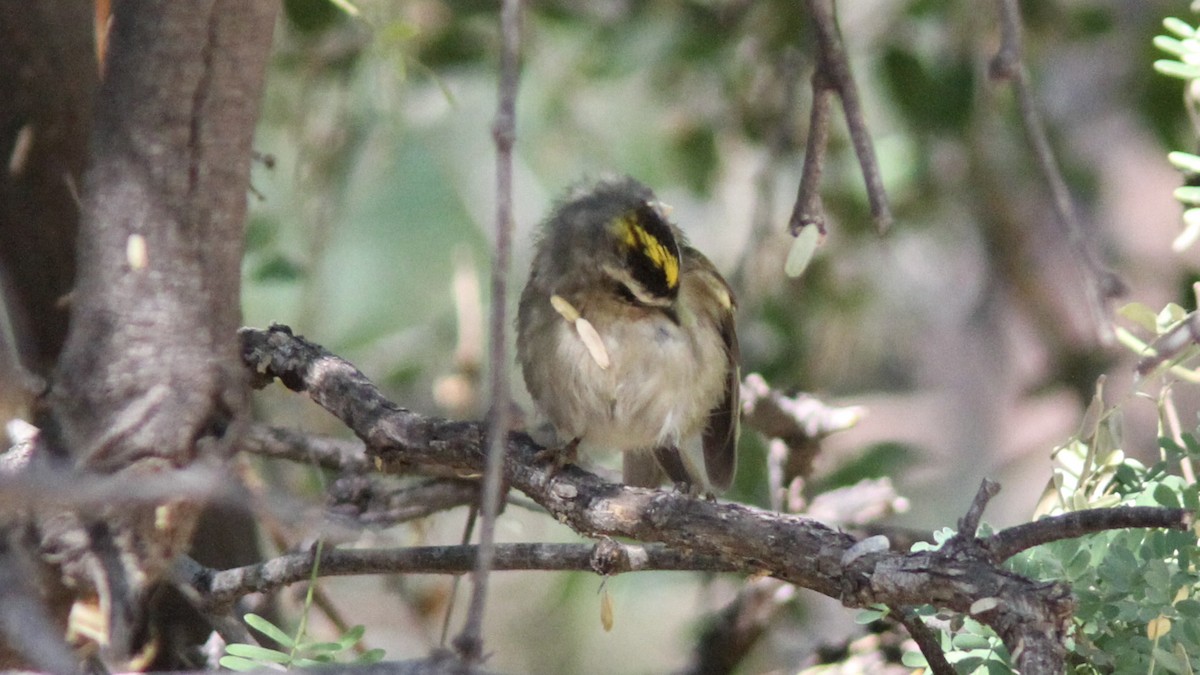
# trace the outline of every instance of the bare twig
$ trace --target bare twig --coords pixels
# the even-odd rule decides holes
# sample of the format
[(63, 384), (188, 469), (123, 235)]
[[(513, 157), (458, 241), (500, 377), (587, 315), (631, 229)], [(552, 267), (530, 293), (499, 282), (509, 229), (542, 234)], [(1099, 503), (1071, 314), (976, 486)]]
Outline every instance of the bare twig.
[(501, 11), (502, 46), (500, 60), (498, 110), (493, 126), (493, 138), (496, 146), (497, 198), (495, 255), (492, 270), (490, 357), (490, 415), (488, 451), (485, 465), (483, 495), (479, 520), (479, 550), (472, 594), (464, 627), (454, 641), (454, 646), (468, 662), (478, 663), (483, 655), (481, 629), (486, 600), (488, 572), (491, 566), (494, 525), (501, 501), (501, 476), (510, 417), (507, 348), (507, 286), (513, 213), (512, 192), (512, 150), (515, 139), (515, 107), (519, 74), (520, 20), (520, 0), (504, 0)]
[(998, 494), (1001, 488), (999, 484), (987, 478), (984, 478), (965, 516), (958, 522), (958, 536), (972, 538), (976, 534), (984, 511), (991, 498)]
[(819, 65), (812, 78), (813, 100), (801, 178), (797, 198), (789, 223), (789, 232), (796, 237), (803, 228), (814, 224), (823, 235), (826, 231), (826, 220), (819, 190), (829, 136), (830, 108), (834, 91), (827, 83), (827, 73)]
[(235, 605), (233, 600), (227, 603), (217, 603), (209, 602), (208, 597), (195, 586), (194, 579), (202, 577), (206, 578), (210, 571), (188, 556), (181, 556), (175, 560), (170, 576), (171, 583), (184, 597), (208, 622), (226, 644), (238, 643), (256, 645), (260, 644), (242, 621), (234, 616)]
[(997, 533), (986, 539), (983, 544), (995, 562), (1001, 562), (1024, 550), (1045, 543), (1113, 529), (1138, 528), (1186, 529), (1192, 526), (1192, 515), (1184, 509), (1166, 509), (1154, 507), (1124, 506), (1113, 508), (1080, 510), (1050, 517), (1012, 527)]
[(936, 634), (927, 626), (922, 618), (913, 612), (902, 608), (892, 608), (894, 617), (902, 625), (917, 644), (922, 654), (925, 658), (930, 671), (935, 675), (955, 675), (956, 671), (946, 658), (941, 648)]
[(1148, 346), (1147, 352), (1139, 361), (1137, 365), (1137, 372), (1143, 376), (1148, 374), (1160, 365), (1178, 356), (1187, 348), (1194, 344), (1200, 344), (1200, 314), (1193, 312), (1186, 317), (1182, 322), (1157, 338)]
[(337, 472), (361, 472), (371, 468), (360, 442), (311, 435), (292, 430), (258, 424), (249, 427), (243, 439), (241, 450), (263, 456), (316, 465)]
[[(883, 232), (889, 228), (893, 220), (878, 164), (866, 122), (862, 104), (836, 20), (833, 0), (807, 0), (808, 12), (814, 23), (819, 47), (817, 70), (813, 80), (814, 94), (814, 122), (820, 105), (828, 106), (828, 99), (821, 101), (822, 93), (834, 88), (838, 92), (849, 132), (863, 175), (871, 211), (878, 231)], [(824, 122), (819, 127), (810, 128), (810, 133), (827, 133), (827, 113)], [(805, 176), (809, 174), (808, 159), (806, 155)], [(819, 179), (819, 167), (814, 176)], [(793, 214), (793, 228), (797, 218)], [(822, 138), (820, 148), (825, 144)]]
[(477, 482), (457, 479), (432, 479), (416, 485), (386, 486), (369, 477), (355, 475), (336, 480), (329, 488), (330, 510), (351, 519), (358, 524), (379, 527), (387, 527), (422, 518), (463, 505), (475, 505), (478, 500), (479, 486)]
[(1126, 289), (1123, 281), (1100, 261), (1089, 242), (1074, 206), (1069, 190), (1049, 141), (1044, 122), (1039, 111), (1030, 85), (1028, 73), (1021, 60), (1022, 50), (1021, 22), (1017, 0), (997, 0), (1001, 29), (1002, 44), (989, 65), (989, 75), (994, 79), (1008, 79), (1012, 85), (1024, 132), (1039, 169), (1047, 183), (1053, 199), (1056, 219), (1074, 253), (1076, 262), (1084, 281), (1087, 303), (1094, 333), (1103, 344), (1110, 344), (1114, 338), (1108, 301), (1125, 293)]
[[(429, 574), (463, 574), (475, 570), (480, 552), (480, 547), (469, 545), (453, 545), (388, 549), (329, 549), (322, 553), (319, 573), (320, 577), (374, 574), (412, 573)], [(311, 550), (301, 553), (286, 554), (263, 563), (219, 571), (189, 563), (181, 577), (199, 593), (208, 607), (222, 607), (249, 593), (272, 591), (287, 585), (308, 580), (312, 573), (313, 556)], [(493, 570), (596, 571), (596, 544), (559, 544), (522, 543), (493, 545)], [(661, 545), (641, 546), (618, 544), (618, 555), (604, 555), (604, 572), (614, 574), (634, 571), (669, 570), (737, 571), (730, 563), (713, 556), (671, 549)]]
[[(456, 575), (451, 583), (451, 590), (447, 600), (440, 633), (439, 646), (444, 648), (449, 634), (450, 626), (462, 578)], [(463, 528), (463, 534), (461, 538), (461, 544), (465, 546), (469, 544), (474, 533), (478, 518), (479, 509), (477, 505), (469, 509), (468, 515)]]

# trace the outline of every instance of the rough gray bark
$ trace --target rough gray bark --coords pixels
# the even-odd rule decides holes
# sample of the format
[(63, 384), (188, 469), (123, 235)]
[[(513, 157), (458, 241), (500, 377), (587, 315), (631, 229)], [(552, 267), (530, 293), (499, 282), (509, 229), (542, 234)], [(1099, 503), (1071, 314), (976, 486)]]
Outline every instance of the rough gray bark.
[(90, 161), (82, 189), (83, 227), (79, 236), (78, 277), (71, 308), (71, 327), (56, 375), (53, 399), (65, 449), (81, 464), (100, 470), (119, 469), (142, 457), (161, 458), (176, 466), (186, 465), (198, 454), (229, 447), (224, 433), (245, 403), (234, 335), (240, 323), (240, 268), (251, 145), (276, 7), (274, 3), (211, 0), (185, 3), (125, 2), (116, 4), (105, 77), (95, 114)]
[[(235, 333), (240, 323), (240, 265), (253, 136), (277, 7), (273, 2), (230, 0), (153, 1), (125, 0), (115, 5), (103, 80), (96, 103), (86, 172), (82, 181), (76, 281), (70, 304), (70, 326), (48, 397), (53, 421), (49, 442), (76, 470), (103, 472), (131, 481), (205, 460), (221, 460), (231, 452), (244, 424), (246, 386)], [(101, 636), (83, 635), (100, 644), (99, 657), (111, 667), (123, 667), (136, 649), (147, 592), (190, 541), (199, 505), (178, 501), (167, 503), (110, 504), (101, 510), (37, 518), (43, 561), (51, 561), (60, 576), (54, 611), (88, 609), (99, 622)]]

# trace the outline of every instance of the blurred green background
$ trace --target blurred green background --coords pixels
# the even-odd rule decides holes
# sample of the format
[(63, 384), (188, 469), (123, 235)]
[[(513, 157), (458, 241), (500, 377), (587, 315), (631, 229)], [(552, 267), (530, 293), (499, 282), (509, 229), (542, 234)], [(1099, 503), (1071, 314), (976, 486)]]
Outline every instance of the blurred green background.
[[(1025, 141), (1009, 86), (985, 75), (1000, 38), (994, 4), (933, 0), (862, 0), (839, 3), (840, 21), (897, 221), (887, 236), (876, 235), (839, 108), (821, 192), (831, 220), (830, 234), (804, 277), (790, 281), (782, 273), (808, 122), (815, 38), (799, 3), (779, 0), (605, 1), (562, 0), (525, 6), (515, 162), (516, 225), (510, 303), (526, 278), (532, 230), (562, 190), (585, 177), (625, 172), (653, 186), (693, 242), (728, 276), (739, 297), (743, 367), (780, 387), (814, 392), (834, 403), (868, 407), (863, 424), (826, 442), (809, 495), (866, 477), (890, 476), (911, 508), (892, 522), (928, 529), (954, 524), (986, 474), (1005, 486), (985, 519), (1002, 526), (1027, 519), (1050, 472), (1049, 453), (1073, 432), (1098, 375), (1108, 371), (1113, 397), (1132, 401), (1138, 384), (1121, 349), (1099, 344), (1088, 324), (1079, 269), (1055, 221), (1050, 194)], [(402, 405), (429, 414), (474, 418), (481, 415), (495, 160), (490, 130), (497, 100), (498, 6), (491, 2), (357, 0), (353, 17), (324, 0), (286, 0), (258, 134), (244, 291), (246, 324), (284, 323), (354, 362)], [(1168, 14), (1191, 19), (1183, 2), (1024, 1), (1026, 65), (1091, 246), (1130, 284), (1130, 299), (1156, 307), (1171, 299), (1194, 307), (1195, 252), (1171, 253), (1180, 211), (1170, 192), (1181, 180), (1164, 159), (1167, 149), (1195, 149), (1178, 82), (1153, 74), (1151, 40)], [(489, 668), (536, 673), (661, 672), (685, 666), (702, 618), (728, 601), (742, 580), (656, 573), (612, 578), (617, 624), (610, 634), (599, 627), (599, 580), (588, 574), (500, 574), (487, 623)], [(449, 579), (327, 581), (347, 617), (368, 624), (366, 643), (387, 648), (390, 658), (421, 655), (437, 642)], [(836, 643), (859, 630), (835, 601), (802, 592), (742, 671), (795, 670), (818, 644)], [(263, 418), (324, 433), (342, 433), (333, 419), (298, 397), (271, 388), (255, 397)], [(453, 512), (419, 525), (370, 534), (372, 544), (456, 543), (465, 513)], [(746, 432), (735, 499), (766, 505), (762, 441)], [(546, 517), (510, 507), (500, 524), (503, 540), (574, 540)], [(1131, 455), (1155, 449), (1154, 406), (1126, 413)], [(1195, 402), (1184, 399), (1185, 429), (1196, 424)], [(529, 401), (513, 368), (514, 396), (527, 410)], [(299, 481), (266, 467), (276, 481)]]

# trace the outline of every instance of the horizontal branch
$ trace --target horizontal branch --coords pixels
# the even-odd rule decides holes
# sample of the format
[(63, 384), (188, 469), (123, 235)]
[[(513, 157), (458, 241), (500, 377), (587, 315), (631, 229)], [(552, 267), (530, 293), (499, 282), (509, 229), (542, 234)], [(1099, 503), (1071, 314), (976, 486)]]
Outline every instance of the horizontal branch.
[(1124, 506), (1112, 508), (1082, 510), (1049, 517), (1009, 528), (986, 539), (984, 544), (996, 562), (1001, 562), (1024, 550), (1053, 541), (1077, 537), (1109, 530), (1135, 528), (1158, 528), (1183, 530), (1191, 527), (1193, 518), (1191, 513), (1184, 509), (1179, 509), (1139, 506)]
[[(505, 482), (545, 508), (554, 518), (588, 537), (624, 537), (663, 544), (671, 550), (718, 559), (729, 571), (763, 573), (821, 593), (855, 608), (881, 603), (896, 607), (930, 604), (970, 615), (994, 628), (1017, 658), (1023, 673), (1058, 673), (1064, 666), (1064, 640), (1075, 603), (1066, 584), (1037, 582), (1006, 571), (993, 561), (992, 554), (973, 537), (940, 550), (903, 553), (891, 551), (874, 537), (863, 542), (811, 519), (734, 504), (699, 499), (676, 492), (629, 487), (607, 482), (576, 466), (556, 467), (536, 459), (543, 449), (522, 432), (509, 435), (503, 469)], [(483, 465), (483, 428), (479, 422), (450, 421), (418, 414), (389, 402), (364, 375), (347, 362), (293, 334), (283, 325), (265, 330), (242, 329), (243, 358), (263, 386), (275, 377), (293, 390), (302, 391), (344, 422), (364, 443), (382, 471), (408, 470), (413, 467), (438, 466), (462, 475), (479, 475)], [(1175, 527), (1185, 527), (1182, 511), (1163, 509)]]
[[(608, 575), (636, 571), (698, 571), (725, 572), (738, 571), (725, 560), (656, 545), (644, 546), (619, 544), (605, 538), (599, 544), (569, 543), (520, 543), (495, 545), (494, 571), (587, 571)], [(423, 574), (462, 574), (474, 571), (479, 547), (472, 545), (453, 545), (384, 549), (336, 549), (323, 551), (320, 559), (319, 576), (410, 573)], [(249, 593), (274, 591), (281, 587), (311, 578), (314, 562), (314, 552), (284, 555), (262, 563), (219, 571), (210, 569), (188, 560), (178, 567), (176, 577), (196, 590), (210, 607), (228, 604)]]

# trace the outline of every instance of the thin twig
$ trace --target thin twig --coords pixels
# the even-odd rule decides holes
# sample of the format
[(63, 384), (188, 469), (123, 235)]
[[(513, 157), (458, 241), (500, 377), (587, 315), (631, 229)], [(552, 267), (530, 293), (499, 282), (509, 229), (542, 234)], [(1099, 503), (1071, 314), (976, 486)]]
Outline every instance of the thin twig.
[(464, 505), (475, 505), (478, 501), (478, 482), (455, 479), (431, 479), (420, 484), (390, 485), (375, 477), (352, 475), (334, 480), (328, 491), (328, 510), (355, 525), (377, 527), (389, 527), (423, 518)]
[(337, 472), (362, 472), (370, 468), (361, 442), (312, 435), (293, 430), (253, 423), (243, 436), (241, 450), (257, 455), (315, 465)]
[(814, 224), (823, 235), (826, 231), (826, 220), (819, 190), (829, 136), (829, 124), (831, 100), (834, 93), (832, 89), (820, 83), (825, 79), (824, 71), (819, 68), (813, 75), (813, 99), (803, 167), (797, 198), (789, 224), (789, 232), (796, 237), (802, 228)]
[(1179, 356), (1184, 350), (1196, 344), (1200, 344), (1200, 314), (1193, 312), (1177, 325), (1161, 335), (1148, 345), (1146, 352), (1139, 361), (1137, 365), (1138, 374), (1144, 376), (1148, 374), (1160, 365)]
[(520, 19), (520, 0), (504, 0), (501, 11), (502, 44), (500, 61), (498, 109), (492, 132), (496, 147), (497, 199), (495, 255), (492, 270), (490, 357), (490, 422), (488, 430), (488, 447), (479, 523), (479, 554), (476, 561), (473, 590), (464, 627), (454, 641), (455, 648), (469, 662), (478, 663), (483, 657), (481, 629), (486, 602), (488, 574), (493, 559), (494, 525), (502, 497), (501, 482), (510, 418), (507, 343), (507, 282), (513, 214), (512, 177), (512, 150), (515, 140), (515, 108), (519, 75)]
[(1042, 544), (1104, 531), (1127, 528), (1147, 528), (1188, 529), (1192, 523), (1192, 516), (1188, 510), (1138, 506), (1122, 506), (1110, 508), (1082, 510), (1049, 517), (1012, 527), (997, 533), (986, 539), (983, 544), (995, 562), (1001, 562), (1024, 550)]
[(958, 524), (958, 536), (971, 538), (975, 536), (980, 524), (984, 510), (991, 499), (1000, 491), (1001, 487), (997, 482), (984, 478), (967, 512)]
[(1049, 141), (1047, 132), (1030, 85), (1028, 72), (1021, 60), (1022, 50), (1021, 22), (1017, 0), (997, 0), (1001, 29), (1002, 44), (989, 65), (989, 75), (994, 79), (1006, 79), (1011, 82), (1024, 132), (1039, 169), (1051, 193), (1056, 219), (1072, 250), (1084, 282), (1086, 298), (1094, 333), (1102, 344), (1111, 344), (1115, 339), (1110, 316), (1109, 301), (1124, 294), (1126, 290), (1124, 282), (1100, 261), (1090, 245), (1077, 213), (1067, 185)]
[[(456, 575), (452, 581), (450, 594), (447, 601), (441, 629), (441, 634), (439, 640), (439, 646), (444, 647), (448, 638), (452, 616), (462, 578), (462, 575)], [(474, 532), (479, 512), (478, 505), (474, 505), (470, 509), (464, 526), (461, 544), (465, 546), (469, 544)]]
[(925, 659), (930, 671), (935, 675), (955, 675), (957, 670), (948, 662), (938, 640), (938, 636), (925, 623), (922, 618), (909, 610), (905, 610), (901, 608), (893, 608), (893, 614), (897, 621), (903, 625), (918, 646)]
[[(475, 570), (481, 548), (473, 545), (453, 545), (384, 549), (328, 549), (321, 554), (320, 577), (399, 573), (460, 575)], [(308, 580), (312, 574), (313, 556), (308, 551), (288, 554), (257, 564), (224, 570), (205, 568), (189, 560), (186, 566), (178, 566), (177, 579), (195, 589), (206, 606), (214, 607), (224, 606), (249, 593), (269, 592), (290, 584)], [(492, 569), (498, 571), (534, 570), (595, 572), (597, 568), (596, 552), (599, 544), (571, 543), (562, 544), (518, 543), (493, 545), (492, 550)], [(739, 571), (738, 567), (713, 556), (656, 545), (639, 546), (616, 544), (621, 548), (615, 553), (605, 550), (603, 572), (608, 575), (634, 571)]]
[(814, 117), (818, 103), (818, 92), (832, 87), (838, 91), (849, 133), (862, 171), (871, 212), (878, 231), (882, 233), (890, 227), (893, 219), (871, 138), (867, 126), (862, 103), (852, 73), (835, 15), (834, 0), (807, 0), (808, 11), (813, 20), (817, 36), (819, 51), (817, 62), (817, 72), (814, 76)]

